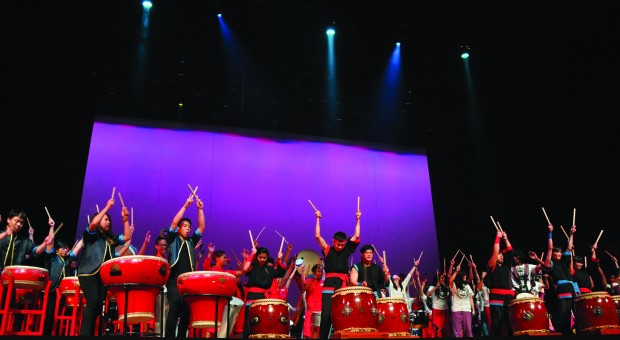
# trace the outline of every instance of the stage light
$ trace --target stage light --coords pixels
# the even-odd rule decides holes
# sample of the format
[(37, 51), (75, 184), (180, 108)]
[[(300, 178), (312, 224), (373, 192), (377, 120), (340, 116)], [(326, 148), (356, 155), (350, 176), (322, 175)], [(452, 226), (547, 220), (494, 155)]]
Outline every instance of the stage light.
[(142, 4), (144, 9), (148, 10), (152, 8), (152, 2), (147, 0), (148, 1), (143, 1)]
[(468, 57), (470, 56), (468, 52), (464, 52), (461, 54), (461, 58), (464, 59), (470, 58)]
[(460, 46), (461, 54), (461, 58), (465, 60), (469, 58), (471, 49), (468, 45), (462, 45)]
[(328, 30), (327, 28), (326, 34), (330, 36), (336, 35), (335, 34), (335, 30), (333, 28), (329, 28)]
[(396, 47), (400, 47), (401, 43), (400, 42), (396, 42)]
[(218, 18), (221, 18), (222, 16), (221, 12), (220, 14), (219, 12), (217, 15)]

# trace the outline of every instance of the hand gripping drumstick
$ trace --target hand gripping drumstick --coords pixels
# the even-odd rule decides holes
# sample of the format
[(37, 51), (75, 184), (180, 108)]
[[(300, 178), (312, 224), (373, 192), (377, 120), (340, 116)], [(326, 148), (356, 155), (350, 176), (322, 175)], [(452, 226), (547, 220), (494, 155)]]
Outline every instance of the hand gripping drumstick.
[(318, 210), (310, 200), (308, 198), (308, 201), (316, 213), (317, 210), (318, 212)]

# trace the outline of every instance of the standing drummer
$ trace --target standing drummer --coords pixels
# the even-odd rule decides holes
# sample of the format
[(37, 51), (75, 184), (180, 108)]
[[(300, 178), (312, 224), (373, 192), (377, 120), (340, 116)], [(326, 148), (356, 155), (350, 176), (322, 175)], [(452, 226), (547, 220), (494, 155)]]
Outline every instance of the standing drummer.
[(331, 300), (333, 295), (336, 290), (347, 286), (348, 276), (348, 257), (355, 253), (360, 241), (360, 222), (361, 212), (358, 207), (356, 214), (356, 222), (354, 235), (348, 239), (344, 232), (339, 231), (334, 234), (331, 246), (327, 244), (320, 234), (320, 220), (322, 216), (319, 210), (315, 210), (316, 221), (315, 232), (315, 237), (322, 250), (324, 257), (325, 280), (323, 286), (321, 312), (320, 339), (328, 339), (332, 327), (331, 312)]
[[(7, 215), (5, 230), (0, 233), (0, 273), (6, 266), (25, 265), (26, 261), (26, 254), (37, 256), (43, 253), (46, 249), (47, 245), (53, 243), (53, 236), (48, 235), (40, 245), (36, 245), (22, 229), (26, 215), (23, 211), (19, 212), (12, 210)], [(49, 222), (50, 228), (54, 227), (54, 222), (50, 217)]]
[[(505, 232), (498, 230), (496, 236), (494, 243), (492, 256), (487, 263), (490, 288), (489, 298), (491, 321), (491, 325), (490, 336), (502, 336), (502, 327), (508, 335), (512, 334), (510, 319), (510, 314), (509, 303), (513, 298), (515, 294), (512, 283), (511, 274), (511, 269), (513, 262), (512, 247)], [(500, 240), (504, 238), (505, 249), (500, 252)]]
[(166, 321), (165, 332), (165, 337), (173, 337), (186, 338), (189, 325), (190, 310), (188, 305), (182, 298), (178, 291), (177, 284), (177, 279), (179, 275), (196, 270), (196, 258), (194, 250), (195, 245), (200, 241), (205, 228), (204, 205), (202, 201), (196, 197), (196, 204), (198, 211), (198, 227), (190, 237), (191, 221), (189, 218), (183, 217), (187, 209), (194, 200), (191, 195), (174, 217), (166, 238), (169, 253), (168, 260), (170, 264), (170, 276), (166, 284), (168, 301), (170, 306)]

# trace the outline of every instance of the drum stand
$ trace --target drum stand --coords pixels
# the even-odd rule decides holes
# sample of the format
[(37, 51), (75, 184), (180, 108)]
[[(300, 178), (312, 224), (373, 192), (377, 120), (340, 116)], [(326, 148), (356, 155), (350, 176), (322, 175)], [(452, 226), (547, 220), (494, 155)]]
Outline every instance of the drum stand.
[[(126, 284), (112, 284), (104, 287), (104, 296), (107, 297), (108, 287), (123, 287), (125, 295), (124, 304), (124, 317), (122, 329), (122, 332), (116, 335), (121, 335), (125, 336), (129, 335), (150, 336), (155, 336), (164, 337), (164, 328), (165, 330), (164, 319), (165, 306), (164, 302), (165, 300), (164, 286), (144, 284), (133, 284), (130, 283)], [(132, 332), (129, 326), (128, 317), (129, 290), (143, 287), (158, 288), (160, 292), (159, 295), (162, 302), (161, 305), (159, 321), (160, 323), (160, 332)], [(111, 335), (105, 331), (105, 317), (107, 308), (107, 298), (106, 298), (103, 305), (102, 312), (99, 324), (100, 329), (98, 334), (107, 335)]]
[[(213, 294), (184, 294), (182, 297), (202, 296), (207, 297), (215, 297), (215, 317), (214, 324), (215, 322), (214, 333), (214, 337), (218, 339), (218, 331), (220, 330), (221, 324), (218, 320), (219, 320), (218, 314), (220, 299), (226, 300), (227, 310), (230, 311), (230, 301), (232, 300), (232, 296), (221, 295)], [(227, 328), (226, 331), (227, 336), (223, 338), (230, 338), (230, 333), (231, 327), (235, 326), (230, 324), (230, 312), (226, 316), (227, 323), (226, 321)], [(191, 321), (190, 324), (191, 327)]]

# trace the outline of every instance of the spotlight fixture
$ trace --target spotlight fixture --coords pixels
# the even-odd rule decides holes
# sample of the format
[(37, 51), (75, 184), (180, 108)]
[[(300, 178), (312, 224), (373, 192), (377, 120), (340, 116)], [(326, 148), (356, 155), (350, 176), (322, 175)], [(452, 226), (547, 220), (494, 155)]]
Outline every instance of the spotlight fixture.
[(470, 53), (469, 53), (471, 49), (470, 48), (468, 45), (461, 45), (461, 58), (464, 59), (468, 59), (470, 55)]

